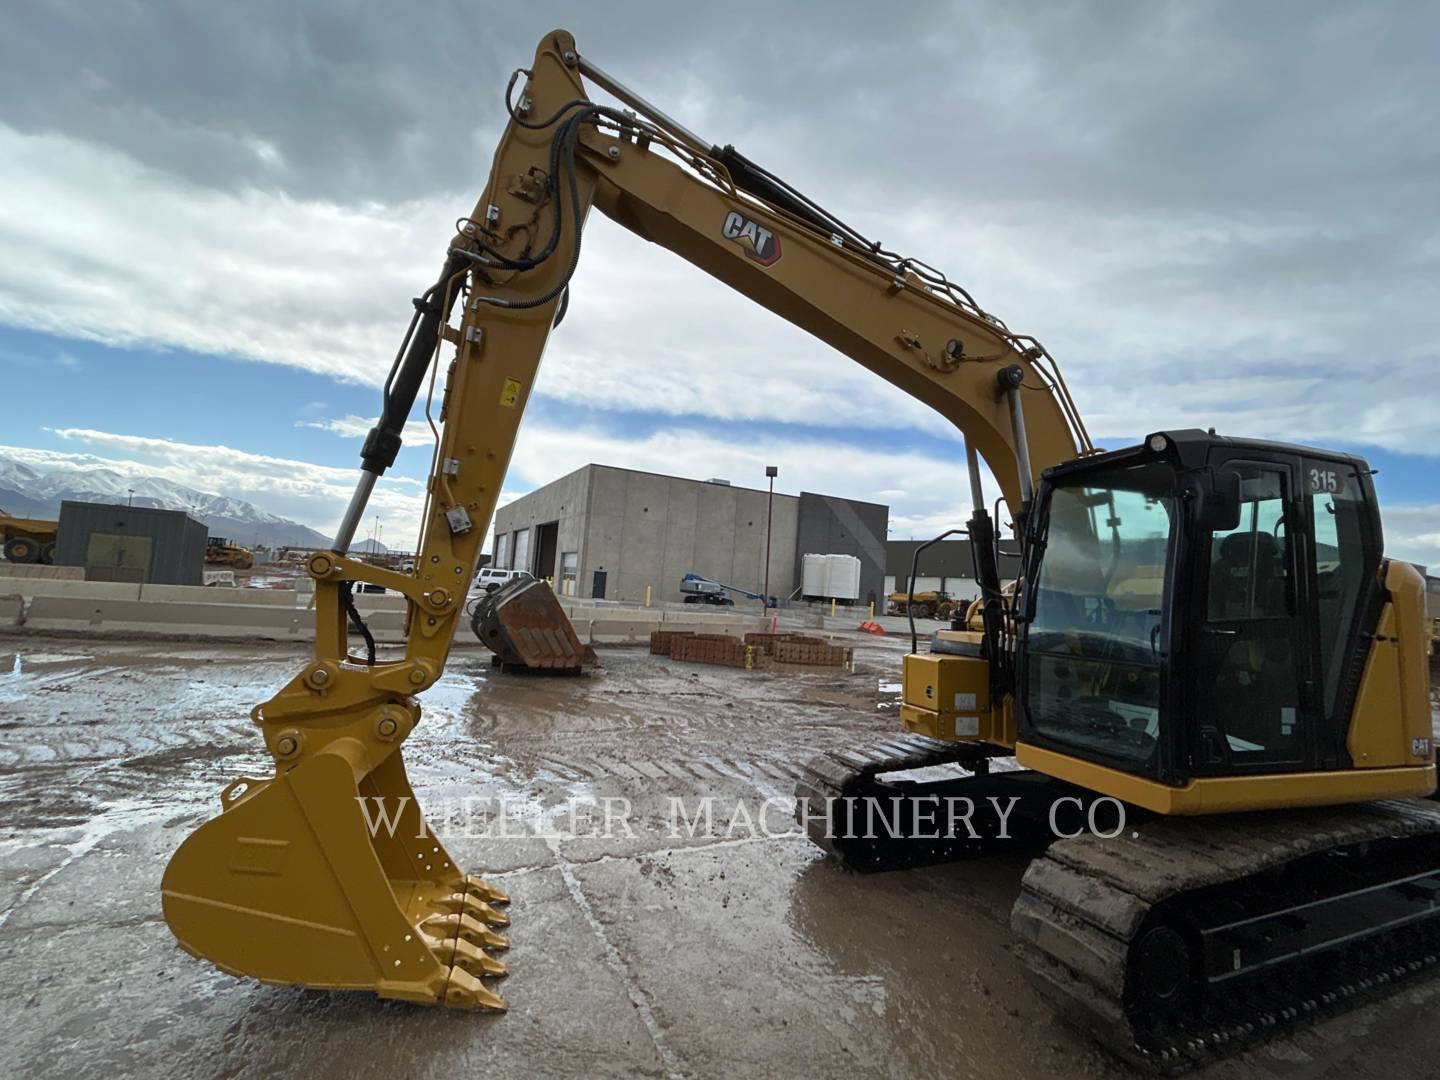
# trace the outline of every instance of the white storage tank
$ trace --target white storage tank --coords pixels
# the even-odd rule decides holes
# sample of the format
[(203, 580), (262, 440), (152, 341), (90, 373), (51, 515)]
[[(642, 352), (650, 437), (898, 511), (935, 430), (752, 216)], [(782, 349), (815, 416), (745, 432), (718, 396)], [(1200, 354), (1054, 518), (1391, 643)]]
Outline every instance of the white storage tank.
[(861, 565), (860, 558), (850, 555), (830, 554), (825, 557), (826, 565), (824, 596), (842, 600), (857, 600), (859, 596)]
[(827, 556), (823, 554), (805, 554), (802, 558), (802, 595), (808, 597), (825, 597), (826, 593)]

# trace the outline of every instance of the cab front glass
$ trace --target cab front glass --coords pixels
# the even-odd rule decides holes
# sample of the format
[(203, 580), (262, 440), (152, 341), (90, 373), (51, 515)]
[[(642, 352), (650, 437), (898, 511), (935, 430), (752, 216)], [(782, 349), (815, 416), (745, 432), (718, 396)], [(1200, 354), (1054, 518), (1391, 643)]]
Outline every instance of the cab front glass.
[(1051, 488), (1027, 642), (1024, 691), (1029, 724), (1038, 735), (1088, 756), (1136, 767), (1150, 760), (1160, 739), (1161, 681), (1165, 646), (1162, 637), (1179, 512), (1174, 494), (1175, 473), (1160, 462), (1062, 480)]

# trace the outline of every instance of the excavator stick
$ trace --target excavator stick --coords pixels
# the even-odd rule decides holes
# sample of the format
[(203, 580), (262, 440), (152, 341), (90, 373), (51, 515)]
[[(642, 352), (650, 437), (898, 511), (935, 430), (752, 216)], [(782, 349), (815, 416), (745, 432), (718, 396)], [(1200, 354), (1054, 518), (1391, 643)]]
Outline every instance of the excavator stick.
[[(316, 589), (314, 657), (285, 687), (251, 713), (277, 766), (273, 780), (240, 780), (222, 792), (223, 812), (183, 841), (162, 882), (165, 918), (183, 948), (228, 972), (275, 984), (370, 990), (384, 997), (460, 1008), (503, 1009), (506, 1003), (481, 981), (506, 969), (486, 951), (505, 948), (503, 893), (464, 873), (426, 826), (407, 779), (399, 747), (421, 716), (415, 697), (434, 685), (443, 671), (517, 435), (521, 416), (578, 247), (578, 228), (591, 201), (594, 171), (568, 160), (582, 135), (564, 105), (583, 97), (572, 38), (558, 33), (541, 42), (525, 98), (537, 121), (508, 125), (484, 194), (455, 237), (436, 282), (419, 297), (386, 386), (380, 418), (362, 447), (360, 477), (328, 550), (314, 552), (305, 565)], [(406, 426), (443, 344), (459, 342), (439, 406), (440, 438), (414, 566), (406, 574), (347, 557), (375, 483), (395, 462)], [(536, 264), (498, 288), (507, 306), (479, 302), (479, 290), (461, 305), (479, 237), (499, 217), (504, 230), (508, 262)], [(378, 585), (407, 600), (404, 653), (382, 656), (353, 599), (353, 588)], [(544, 259), (529, 258), (530, 229), (508, 227), (531, 218), (539, 209), (536, 228), (556, 235)], [(564, 134), (562, 174), (546, 183), (556, 134)], [(350, 655), (351, 633), (365, 639), (364, 656)], [(459, 329), (449, 323), (458, 306), (464, 312)]]
[(363, 741), (340, 737), (288, 769), (282, 761), (273, 780), (241, 778), (222, 791), (223, 814), (205, 823), (183, 843), (170, 862), (162, 883), (164, 915), (183, 949), (231, 974), (254, 977), (267, 984), (373, 991), (383, 997), (460, 1008), (505, 1010), (504, 999), (481, 983), (481, 979), (506, 975), (506, 967), (484, 950), (505, 950), (509, 942), (496, 930), (510, 921), (496, 906), (509, 902), (504, 893), (462, 872), (426, 824), (409, 783), (398, 745), (370, 768)]
[(495, 653), (495, 661), (505, 671), (540, 671), (558, 674), (577, 674), (599, 663), (594, 648), (580, 642), (572, 624), (547, 583), (533, 579), (516, 579), (474, 601), (472, 628), (478, 639)]

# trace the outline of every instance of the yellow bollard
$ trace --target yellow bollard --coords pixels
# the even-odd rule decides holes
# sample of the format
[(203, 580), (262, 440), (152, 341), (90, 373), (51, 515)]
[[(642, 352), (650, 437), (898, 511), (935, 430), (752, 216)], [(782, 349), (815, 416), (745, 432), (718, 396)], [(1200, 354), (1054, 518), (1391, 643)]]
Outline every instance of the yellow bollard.
[(833, 618), (836, 616), (837, 600), (836, 598), (832, 598), (832, 602), (831, 617)]
[(646, 589), (645, 606), (648, 609), (651, 605), (651, 586), (647, 585)]
[(869, 618), (873, 621), (875, 614), (875, 602), (871, 601), (869, 604)]

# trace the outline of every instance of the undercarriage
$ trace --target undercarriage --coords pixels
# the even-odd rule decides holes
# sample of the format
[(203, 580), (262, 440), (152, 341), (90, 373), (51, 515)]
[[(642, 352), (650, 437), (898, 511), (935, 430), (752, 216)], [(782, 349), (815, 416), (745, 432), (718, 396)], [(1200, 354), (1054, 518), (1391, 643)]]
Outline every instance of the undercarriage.
[[(1354, 1006), (1440, 963), (1440, 805), (1410, 800), (1207, 818), (1157, 817), (1127, 806), (1123, 821), (1094, 795), (1031, 771), (995, 769), (999, 748), (901, 736), (865, 747), (820, 755), (807, 763), (797, 788), (797, 816), (812, 840), (843, 865), (862, 873), (1020, 852), (1034, 854), (1010, 919), (1016, 950), (1044, 995), (1065, 1018), (1132, 1063), (1163, 1072), (1182, 1072), (1312, 1019)], [(926, 780), (913, 774), (942, 766), (967, 773)]]

